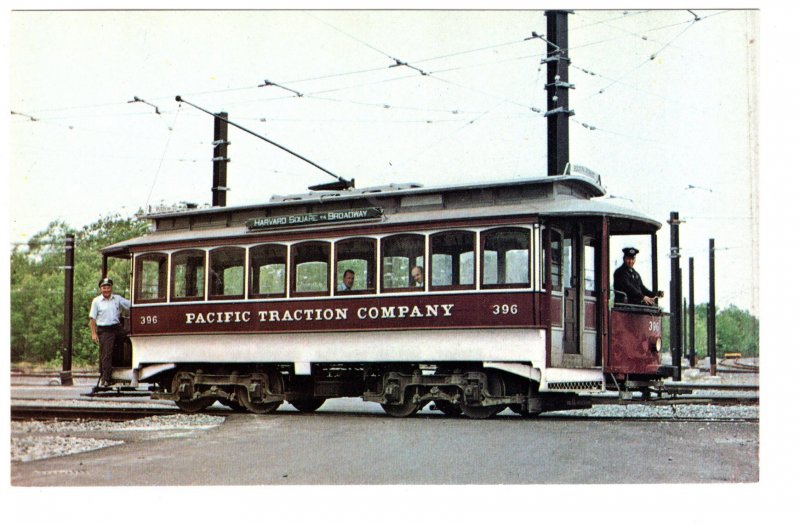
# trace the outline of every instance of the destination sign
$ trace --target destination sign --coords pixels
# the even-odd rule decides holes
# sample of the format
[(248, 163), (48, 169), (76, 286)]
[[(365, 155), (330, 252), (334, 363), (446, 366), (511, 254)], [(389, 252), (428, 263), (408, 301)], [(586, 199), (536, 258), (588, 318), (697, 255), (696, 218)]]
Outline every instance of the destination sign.
[(383, 215), (383, 210), (379, 208), (363, 208), (361, 209), (352, 209), (293, 215), (275, 216), (256, 218), (248, 220), (246, 224), (247, 228), (252, 231), (274, 229), (289, 227), (296, 227), (308, 225), (319, 225), (335, 223), (381, 218)]

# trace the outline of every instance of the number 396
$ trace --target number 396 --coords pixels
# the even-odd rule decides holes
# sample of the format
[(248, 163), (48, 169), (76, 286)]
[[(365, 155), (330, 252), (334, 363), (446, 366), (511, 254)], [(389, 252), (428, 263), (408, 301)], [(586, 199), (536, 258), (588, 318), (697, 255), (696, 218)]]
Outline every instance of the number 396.
[(142, 325), (153, 324), (157, 324), (158, 322), (158, 316), (156, 315), (148, 315), (144, 316), (140, 316), (140, 324)]
[(492, 306), (492, 313), (495, 315), (516, 315), (518, 312), (518, 308), (517, 304), (496, 304)]

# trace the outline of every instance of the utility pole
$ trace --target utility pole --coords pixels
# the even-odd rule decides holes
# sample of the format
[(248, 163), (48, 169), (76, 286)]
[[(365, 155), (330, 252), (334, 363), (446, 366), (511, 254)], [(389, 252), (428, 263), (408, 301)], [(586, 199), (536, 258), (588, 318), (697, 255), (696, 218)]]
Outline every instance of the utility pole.
[(62, 371), (60, 376), (61, 386), (73, 386), (73, 379), (71, 371), (72, 361), (73, 296), (74, 270), (74, 256), (75, 236), (72, 234), (67, 234), (65, 240), (65, 265), (64, 308), (63, 343), (62, 366)]
[[(682, 317), (683, 335), (682, 344), (683, 356), (688, 359), (689, 355), (688, 354), (688, 329), (685, 328), (688, 326), (688, 309), (687, 298), (683, 296), (682, 313)], [(682, 274), (681, 276), (681, 282), (682, 280)]]
[(689, 314), (688, 312), (689, 320), (688, 328), (689, 334), (689, 366), (694, 367), (696, 359), (695, 342), (695, 308), (694, 285), (694, 258), (690, 256), (689, 261)]
[(711, 376), (716, 376), (716, 367), (717, 363), (716, 356), (716, 321), (715, 286), (715, 239), (711, 238), (709, 241), (709, 301), (707, 315), (707, 345), (710, 362), (710, 372)]
[(547, 55), (541, 62), (547, 64), (547, 111), (544, 116), (548, 119), (548, 176), (554, 176), (564, 174), (569, 163), (569, 117), (575, 113), (569, 109), (569, 90), (575, 86), (568, 83), (569, 66), (570, 62), (568, 55), (568, 17), (569, 11), (563, 10), (553, 10), (544, 12), (547, 19)]
[(670, 340), (672, 359), (672, 364), (675, 368), (673, 378), (677, 381), (681, 381), (682, 337), (682, 331), (681, 327), (682, 319), (681, 309), (682, 301), (682, 294), (680, 276), (680, 255), (679, 226), (680, 222), (678, 212), (671, 212), (669, 221), (671, 245), (670, 249), (671, 269), (670, 310)]
[(214, 124), (214, 139), (213, 143), (214, 151), (212, 160), (213, 164), (212, 191), (212, 206), (226, 207), (226, 204), (227, 180), (227, 164), (230, 160), (227, 156), (227, 147), (230, 143), (228, 140), (228, 114), (225, 112), (215, 113)]

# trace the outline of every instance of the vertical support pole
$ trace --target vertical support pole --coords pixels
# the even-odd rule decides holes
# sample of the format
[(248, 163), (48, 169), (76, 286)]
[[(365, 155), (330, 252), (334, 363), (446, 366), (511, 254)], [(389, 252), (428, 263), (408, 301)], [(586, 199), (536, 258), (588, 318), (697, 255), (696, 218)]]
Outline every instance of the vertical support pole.
[(607, 216), (602, 218), (600, 270), (600, 279), (602, 291), (601, 297), (602, 303), (598, 309), (601, 314), (600, 326), (601, 326), (601, 361), (596, 364), (602, 365), (604, 370), (608, 359), (610, 331), (610, 312), (609, 308), (610, 304), (611, 292), (610, 260), (609, 231), (609, 219)]
[(227, 156), (228, 134), (228, 114), (224, 112), (214, 114), (218, 117), (214, 119), (214, 144), (212, 189), (212, 206), (226, 207), (227, 180), (227, 164), (229, 160)]
[[(683, 357), (688, 359), (688, 329), (685, 327), (688, 326), (688, 309), (687, 298), (683, 296), (682, 311), (682, 326), (684, 327), (683, 332), (682, 346), (683, 352)], [(682, 274), (681, 276), (681, 282), (682, 280)]]
[(545, 292), (540, 309), (542, 312), (542, 318), (543, 322), (546, 327), (545, 337), (546, 347), (546, 365), (551, 367), (552, 345), (552, 290), (553, 290), (551, 273), (552, 267), (552, 227), (547, 223), (543, 232), (544, 254), (545, 258), (544, 271), (544, 282)]
[(658, 284), (659, 280), (658, 265), (658, 243), (657, 236), (654, 232), (651, 236), (651, 272), (652, 278), (651, 282), (653, 291), (657, 291), (660, 289)]
[(709, 301), (707, 315), (707, 341), (708, 353), (710, 361), (710, 374), (716, 377), (716, 367), (717, 363), (716, 354), (716, 312), (715, 289), (715, 241), (713, 238), (709, 240)]
[(671, 212), (670, 217), (670, 232), (671, 246), (670, 250), (671, 266), (670, 311), (670, 340), (672, 360), (672, 364), (675, 368), (673, 378), (677, 381), (681, 380), (682, 339), (681, 320), (681, 306), (682, 300), (681, 295), (680, 268), (679, 216), (678, 212)]
[(61, 386), (73, 386), (73, 379), (71, 371), (72, 365), (72, 344), (73, 310), (74, 256), (75, 236), (71, 234), (67, 234), (65, 240), (65, 260), (64, 315), (63, 336), (62, 371), (60, 375)]
[(689, 336), (689, 340), (688, 344), (689, 350), (689, 366), (693, 368), (696, 362), (695, 339), (695, 308), (694, 285), (694, 258), (690, 256), (689, 261), (689, 310), (688, 314), (689, 320), (688, 326)]
[(554, 176), (563, 174), (569, 161), (569, 117), (572, 113), (569, 109), (569, 89), (568, 76), (570, 60), (568, 56), (568, 11), (560, 10), (545, 11), (547, 19), (547, 57), (541, 61), (547, 64), (547, 111), (545, 115), (548, 120), (548, 175)]

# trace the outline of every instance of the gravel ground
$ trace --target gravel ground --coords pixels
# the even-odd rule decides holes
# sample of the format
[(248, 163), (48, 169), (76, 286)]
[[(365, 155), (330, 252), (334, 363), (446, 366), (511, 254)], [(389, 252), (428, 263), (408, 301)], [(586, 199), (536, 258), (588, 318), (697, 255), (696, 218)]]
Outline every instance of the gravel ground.
[(681, 418), (690, 418), (739, 419), (759, 419), (759, 406), (721, 406), (699, 405), (658, 405), (636, 404), (626, 404), (624, 405), (598, 405), (586, 410), (555, 412), (560, 415), (571, 416), (616, 417), (644, 418), (649, 417), (662, 417), (666, 420), (676, 417)]
[(10, 426), (11, 438), (11, 462), (24, 462), (94, 450), (124, 443), (124, 439), (95, 438), (90, 435), (101, 435), (106, 436), (124, 432), (181, 432), (212, 429), (224, 421), (224, 417), (204, 415), (194, 415), (179, 414), (175, 415), (150, 417), (120, 422), (90, 420), (86, 421), (12, 421)]

